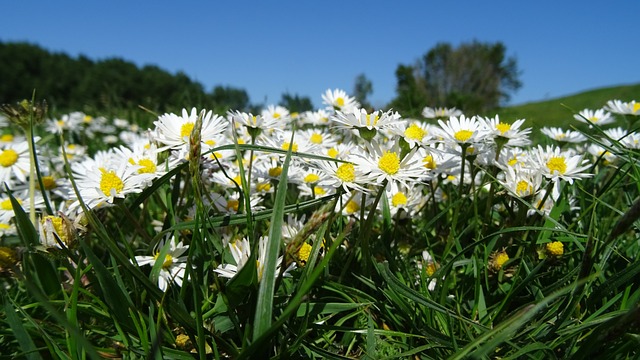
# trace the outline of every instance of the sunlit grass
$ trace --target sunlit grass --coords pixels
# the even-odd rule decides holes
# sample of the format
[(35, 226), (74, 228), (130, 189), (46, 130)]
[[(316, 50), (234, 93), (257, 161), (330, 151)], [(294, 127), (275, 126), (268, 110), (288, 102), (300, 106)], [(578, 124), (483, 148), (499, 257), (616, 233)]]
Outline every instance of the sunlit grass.
[[(217, 114), (196, 110), (158, 115), (148, 129), (121, 119), (92, 117), (78, 112), (46, 120), (31, 106), (19, 108), (4, 120), (0, 175), (4, 182), (0, 214), (0, 280), (2, 287), (0, 354), (8, 357), (81, 359), (88, 358), (395, 358), (624, 358), (638, 356), (639, 242), (637, 232), (640, 216), (637, 119), (640, 108), (634, 101), (615, 111), (616, 123), (603, 127), (592, 125), (579, 143), (559, 142), (529, 132), (527, 123), (461, 115), (439, 119), (408, 120), (393, 111), (362, 112), (344, 92), (322, 111), (294, 115), (275, 105), (256, 115), (236, 112)], [(29, 172), (31, 156), (21, 160), (18, 150), (33, 138), (37, 152), (38, 172)], [(18, 120), (27, 125), (25, 133), (13, 126)], [(587, 128), (574, 119), (575, 128)], [(29, 178), (37, 189), (28, 190)]]

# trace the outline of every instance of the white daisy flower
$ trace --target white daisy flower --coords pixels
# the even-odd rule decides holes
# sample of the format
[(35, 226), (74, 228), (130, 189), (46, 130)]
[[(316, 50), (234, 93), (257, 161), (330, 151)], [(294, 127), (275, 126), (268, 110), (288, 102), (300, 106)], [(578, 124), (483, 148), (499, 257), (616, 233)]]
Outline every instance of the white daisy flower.
[(68, 200), (73, 192), (70, 181), (66, 178), (62, 177), (58, 177), (53, 175), (45, 175), (41, 177), (44, 188), (47, 193), (49, 198), (53, 198), (52, 194), (59, 198), (64, 200)]
[(327, 105), (327, 110), (333, 111), (334, 110), (338, 110), (346, 112), (350, 112), (355, 109), (361, 107), (354, 97), (348, 96), (344, 90), (338, 89), (330, 90), (332, 89), (327, 89), (323, 95), (322, 93), (323, 104)]
[(393, 135), (401, 136), (409, 145), (412, 148), (416, 146), (426, 145), (429, 144), (433, 137), (428, 128), (424, 123), (414, 120), (408, 120), (400, 127), (396, 127), (391, 130)]
[(590, 144), (587, 148), (587, 152), (593, 156), (594, 160), (598, 160), (601, 159), (603, 165), (609, 165), (613, 164), (617, 160), (617, 156), (598, 144)]
[(425, 180), (430, 180), (439, 174), (448, 174), (454, 169), (459, 169), (461, 165), (460, 163), (461, 159), (460, 157), (444, 151), (444, 146), (440, 144), (441, 145), (425, 147), (418, 149), (416, 157), (417, 156), (420, 161), (421, 165), (425, 172), (424, 176), (426, 176)]
[(300, 120), (302, 124), (306, 124), (314, 126), (325, 126), (329, 124), (329, 119), (330, 113), (323, 109), (320, 109), (315, 111), (309, 111), (303, 112), (300, 116)]
[(564, 152), (558, 147), (547, 146), (546, 148), (539, 146), (532, 150), (530, 161), (532, 161), (531, 168), (536, 170), (540, 174), (554, 183), (554, 187), (552, 195), (554, 201), (558, 199), (560, 192), (560, 179), (572, 184), (574, 180), (592, 176), (593, 175), (585, 172), (589, 167), (588, 162), (584, 160), (582, 155), (574, 155), (568, 152)]
[(230, 241), (228, 245), (231, 254), (234, 260), (235, 264), (220, 264), (216, 269), (212, 270), (217, 273), (222, 277), (229, 278), (233, 278), (242, 267), (249, 261), (250, 257), (250, 251), (251, 247), (249, 242), (246, 238), (242, 238), (244, 239), (238, 240)]
[[(6, 183), (10, 188), (16, 181), (25, 183), (30, 170), (31, 163), (30, 159), (29, 146), (27, 140), (10, 143), (5, 145), (0, 148), (0, 184)], [(38, 141), (38, 136), (33, 140)]]
[(531, 171), (520, 166), (516, 166), (514, 167), (507, 167), (505, 173), (505, 178), (503, 181), (499, 181), (505, 189), (507, 189), (510, 195), (521, 198), (528, 197), (537, 194), (542, 183), (542, 175), (538, 172)]
[(615, 122), (615, 118), (608, 112), (603, 109), (592, 110), (590, 109), (584, 109), (574, 116), (575, 119), (581, 122), (591, 124), (596, 124), (600, 126), (608, 124)]
[(350, 111), (337, 111), (335, 115), (331, 117), (332, 121), (338, 124), (338, 128), (359, 130), (363, 128), (369, 130), (379, 130), (383, 128), (394, 126), (398, 126), (405, 122), (401, 119), (400, 114), (391, 110), (384, 112), (377, 110), (369, 114), (365, 109), (355, 108)]
[[(186, 109), (182, 109), (182, 117), (172, 113), (168, 113), (161, 115), (155, 123), (157, 133), (155, 140), (163, 144), (168, 148), (177, 149), (181, 148), (188, 150), (191, 133), (199, 115), (196, 108), (192, 108), (191, 113), (188, 113)], [(201, 143), (206, 145), (209, 140), (217, 140), (222, 133), (226, 130), (228, 123), (225, 118), (212, 113), (212, 111), (207, 111), (202, 118)]]
[[(236, 264), (221, 264), (213, 271), (217, 273), (222, 277), (229, 278), (234, 277), (253, 257), (250, 252), (250, 245), (248, 240), (243, 239), (239, 242), (237, 241), (229, 243), (229, 248)], [(262, 280), (264, 267), (266, 257), (266, 247), (268, 240), (268, 236), (261, 236), (258, 241), (258, 257), (256, 262), (258, 282)], [(280, 256), (276, 262), (276, 268), (275, 275), (278, 275), (283, 261), (283, 256)], [(295, 263), (292, 263), (284, 272), (284, 276), (290, 276), (289, 272), (295, 268)]]
[[(535, 214), (545, 215), (549, 215), (555, 204), (555, 200), (554, 200), (553, 196), (545, 196), (546, 192), (541, 190), (537, 195), (532, 203), (534, 207), (527, 210), (527, 216), (531, 216)], [(518, 206), (524, 206), (523, 204)], [(544, 203), (542, 202), (544, 198)]]
[(232, 121), (236, 123), (236, 126), (243, 125), (252, 131), (257, 132), (256, 136), (263, 130), (272, 130), (278, 128), (277, 123), (278, 119), (271, 117), (267, 118), (260, 115), (253, 115), (252, 113), (248, 113), (239, 111), (227, 111), (227, 117), (230, 122)]
[(608, 129), (603, 131), (606, 136), (607, 137), (603, 139), (606, 144), (611, 145), (611, 140), (622, 143), (623, 145), (632, 147), (628, 139), (631, 135), (626, 129), (619, 127)]
[(149, 265), (154, 266), (157, 261), (162, 261), (160, 272), (158, 278), (158, 286), (162, 291), (166, 291), (169, 284), (175, 282), (178, 286), (182, 286), (186, 269), (187, 256), (181, 256), (187, 252), (189, 246), (180, 242), (176, 244), (174, 236), (170, 240), (169, 248), (164, 258), (165, 259), (159, 259), (160, 253), (160, 249), (164, 246), (164, 242), (159, 243), (157, 248), (154, 252), (154, 256), (135, 256), (135, 262), (140, 266)]
[(335, 188), (342, 187), (345, 192), (349, 192), (353, 189), (363, 192), (367, 192), (365, 186), (368, 179), (364, 175), (360, 167), (356, 167), (353, 163), (347, 162), (348, 163), (322, 161), (317, 163), (317, 165), (324, 176), (325, 181), (325, 185)]
[(380, 186), (385, 179), (389, 182), (397, 182), (407, 187), (410, 182), (417, 181), (424, 173), (421, 167), (420, 160), (414, 157), (417, 147), (402, 158), (399, 143), (395, 141), (390, 142), (389, 146), (383, 148), (376, 141), (366, 143), (368, 153), (353, 156), (353, 161), (371, 181)]
[(391, 215), (394, 216), (403, 209), (409, 217), (413, 216), (421, 206), (425, 198), (422, 193), (422, 186), (414, 186), (407, 188), (400, 186), (394, 183), (386, 189), (385, 194), (387, 197)]
[[(28, 189), (17, 192), (13, 192), (13, 196), (26, 213), (29, 213), (32, 207), (36, 209), (42, 209), (44, 206), (44, 200), (40, 194), (35, 195), (33, 205), (30, 201), (30, 198)], [(15, 217), (15, 212), (11, 200), (9, 196), (4, 194), (0, 196), (0, 223), (7, 223)]]
[(273, 122), (278, 129), (284, 129), (291, 119), (291, 115), (288, 109), (282, 106), (276, 105), (270, 105), (266, 107), (268, 108), (262, 110), (261, 115), (266, 121)]
[(463, 115), (462, 111), (455, 108), (456, 107), (450, 108), (443, 108), (441, 107), (437, 108), (425, 107), (422, 112), (422, 116), (428, 119), (445, 118), (454, 117), (458, 117)]
[(307, 129), (296, 132), (296, 136), (302, 142), (306, 142), (312, 144), (317, 148), (318, 154), (322, 154), (327, 149), (331, 148), (337, 145), (337, 140), (328, 132), (324, 129)]
[(427, 286), (428, 291), (434, 291), (437, 283), (436, 279), (431, 276), (436, 272), (437, 268), (435, 261), (428, 251), (422, 251), (422, 261), (418, 261), (417, 266), (419, 270), (424, 269), (426, 276), (430, 278), (429, 282)]
[(355, 191), (351, 191), (353, 192), (343, 194), (341, 197), (339, 202), (335, 209), (336, 212), (340, 212), (344, 216), (352, 216), (356, 218), (356, 219), (360, 219), (360, 215), (362, 206), (362, 197), (365, 196), (365, 201), (364, 206), (365, 210), (365, 214), (367, 213), (366, 209), (370, 207), (375, 200), (373, 196), (366, 196), (363, 192)]
[[(127, 162), (122, 162), (116, 166), (109, 164), (101, 163), (92, 159), (87, 160), (83, 163), (73, 164), (72, 168), (80, 194), (80, 198), (84, 201), (87, 207), (91, 209), (100, 206), (107, 206), (113, 203), (116, 198), (123, 198), (129, 194), (142, 192), (143, 189), (155, 175), (144, 173), (143, 174), (137, 173), (141, 166), (134, 166)], [(70, 197), (74, 201), (70, 208), (75, 208), (80, 206), (80, 202), (75, 193)]]
[(458, 151), (457, 145), (464, 146), (468, 146), (482, 141), (484, 137), (480, 123), (475, 116), (470, 118), (461, 115), (459, 118), (454, 116), (451, 117), (445, 122), (439, 119), (438, 122), (442, 130), (441, 134), (445, 143), (449, 145), (452, 149)]
[(543, 134), (554, 140), (561, 142), (574, 143), (578, 143), (586, 141), (587, 139), (583, 134), (577, 131), (565, 130), (555, 127), (544, 127), (539, 131)]
[(531, 143), (529, 136), (532, 128), (520, 129), (526, 120), (520, 119), (515, 121), (511, 124), (500, 121), (498, 114), (493, 118), (483, 117), (477, 118), (483, 127), (483, 131), (486, 132), (488, 137), (497, 142), (505, 142), (503, 146), (518, 147), (526, 146)]
[(608, 101), (604, 109), (612, 113), (624, 115), (640, 115), (640, 102), (636, 102), (635, 100), (628, 102), (623, 102), (617, 99)]
[(120, 160), (115, 160), (118, 161), (127, 162), (132, 165), (138, 167), (137, 172), (139, 174), (146, 174), (153, 175), (147, 178), (148, 183), (144, 186), (149, 186), (152, 180), (162, 176), (177, 166), (180, 161), (172, 157), (163, 162), (159, 162), (158, 154), (160, 153), (155, 144), (151, 144), (146, 146), (142, 143), (135, 143), (133, 149), (123, 146), (118, 147), (120, 148), (114, 148), (114, 156), (119, 157)]

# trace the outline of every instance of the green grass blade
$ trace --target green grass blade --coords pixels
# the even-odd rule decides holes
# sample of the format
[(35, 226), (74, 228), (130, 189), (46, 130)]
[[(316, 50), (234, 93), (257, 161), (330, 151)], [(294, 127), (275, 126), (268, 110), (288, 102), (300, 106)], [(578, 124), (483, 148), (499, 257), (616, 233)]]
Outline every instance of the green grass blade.
[(16, 314), (16, 310), (15, 305), (10, 302), (8, 296), (5, 291), (4, 298), (4, 307), (6, 319), (10, 326), (14, 336), (18, 342), (21, 349), (27, 359), (31, 360), (42, 359), (42, 357), (39, 353), (31, 337), (19, 318)]
[(273, 302), (273, 297), (275, 289), (276, 274), (276, 264), (280, 247), (281, 241), (282, 224), (284, 220), (284, 213), (285, 203), (288, 187), (287, 175), (291, 158), (293, 143), (293, 132), (292, 135), (289, 150), (286, 155), (276, 192), (276, 196), (271, 219), (270, 225), (268, 242), (266, 246), (266, 251), (265, 264), (263, 264), (263, 276), (259, 286), (254, 327), (253, 340), (260, 338), (269, 328), (272, 322)]

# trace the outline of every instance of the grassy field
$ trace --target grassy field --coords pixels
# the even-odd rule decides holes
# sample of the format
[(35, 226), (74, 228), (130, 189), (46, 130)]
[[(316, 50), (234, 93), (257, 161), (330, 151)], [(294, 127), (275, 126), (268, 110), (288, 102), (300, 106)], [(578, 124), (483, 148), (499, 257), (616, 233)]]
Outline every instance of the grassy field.
[[(453, 117), (427, 129), (423, 121), (402, 121), (392, 112), (362, 113), (345, 94), (337, 97), (324, 112), (290, 115), (285, 108), (268, 108), (258, 116), (237, 112), (224, 117), (195, 109), (148, 118), (150, 130), (122, 119), (93, 117), (78, 113), (47, 120), (36, 103), (5, 107), (0, 158), (0, 258), (0, 359), (461, 359), (628, 359), (640, 356), (640, 156), (639, 111), (633, 102), (614, 115), (631, 126), (619, 132), (594, 131), (578, 144), (563, 142), (544, 147), (530, 145), (539, 132), (529, 133), (502, 112), (502, 121)], [(530, 121), (563, 113), (560, 101), (577, 108), (599, 108), (609, 99), (626, 97), (600, 90), (568, 98), (513, 108)], [(568, 110), (558, 124), (572, 120)]]
[[(574, 114), (586, 108), (593, 109), (597, 109), (603, 107), (608, 100), (618, 99), (625, 101), (638, 100), (640, 97), (640, 84), (630, 85), (608, 87), (586, 91), (576, 94), (544, 101), (534, 102), (513, 106), (503, 108), (497, 111), (503, 121), (511, 121), (523, 118), (527, 120), (527, 125), (536, 128), (540, 128), (545, 126), (569, 128), (568, 126), (578, 124), (572, 119)], [(495, 115), (493, 113), (487, 115)]]

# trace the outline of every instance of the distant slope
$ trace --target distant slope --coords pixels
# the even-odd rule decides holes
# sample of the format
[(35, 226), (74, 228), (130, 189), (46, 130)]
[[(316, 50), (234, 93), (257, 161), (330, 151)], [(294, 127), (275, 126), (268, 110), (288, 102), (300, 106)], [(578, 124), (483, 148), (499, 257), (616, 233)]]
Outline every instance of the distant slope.
[(595, 89), (572, 95), (549, 100), (508, 107), (503, 108), (497, 111), (501, 120), (511, 122), (517, 119), (526, 119), (525, 126), (539, 128), (546, 126), (553, 126), (567, 128), (572, 124), (577, 125), (573, 118), (573, 114), (578, 112), (586, 108), (593, 109), (598, 109), (604, 106), (608, 100), (619, 99), (623, 101), (629, 101), (633, 100), (640, 101), (640, 84), (636, 84)]

